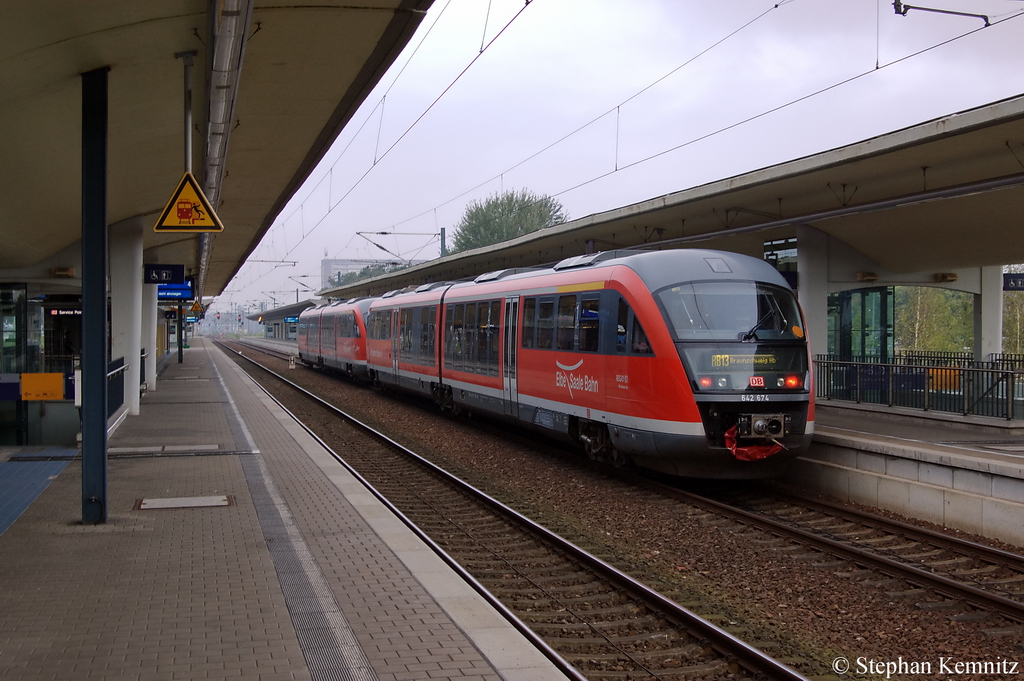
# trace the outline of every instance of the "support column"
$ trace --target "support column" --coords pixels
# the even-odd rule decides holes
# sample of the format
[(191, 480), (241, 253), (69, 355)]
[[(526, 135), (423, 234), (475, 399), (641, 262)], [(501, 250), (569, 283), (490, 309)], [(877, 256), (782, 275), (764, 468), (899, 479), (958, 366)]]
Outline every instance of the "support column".
[(974, 355), (976, 360), (987, 360), (990, 354), (1002, 352), (1003, 296), (1002, 266), (981, 267), (981, 293), (974, 296)]
[(800, 225), (797, 229), (797, 261), (799, 279), (798, 296), (804, 314), (808, 339), (812, 355), (817, 354), (827, 354), (828, 347), (828, 235), (810, 226)]
[(127, 366), (124, 376), (124, 402), (129, 414), (136, 417), (139, 413), (140, 395), (142, 334), (141, 321), (143, 312), (142, 301), (143, 273), (143, 225), (140, 219), (132, 219), (110, 227), (109, 234), (110, 275), (111, 287), (111, 360), (123, 357)]
[(107, 302), (106, 285), (107, 263), (107, 223), (106, 206), (107, 184), (107, 148), (108, 66), (82, 74), (82, 358), (81, 362), (82, 390), (82, 524), (106, 523), (107, 517)]
[(157, 329), (159, 309), (158, 304), (158, 284), (144, 284), (142, 288), (142, 345), (147, 354), (144, 364), (144, 372), (147, 391), (155, 391), (157, 386), (156, 374), (157, 370)]

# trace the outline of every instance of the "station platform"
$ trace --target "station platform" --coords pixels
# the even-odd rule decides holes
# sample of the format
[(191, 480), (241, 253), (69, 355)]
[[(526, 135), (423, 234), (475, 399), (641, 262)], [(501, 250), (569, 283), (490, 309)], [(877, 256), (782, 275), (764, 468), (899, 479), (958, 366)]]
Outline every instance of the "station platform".
[(809, 490), (1016, 545), (1024, 547), (1024, 422), (871, 405), (818, 400), (816, 404), (816, 428), (812, 448), (790, 469), (787, 482)]
[(165, 363), (156, 386), (143, 397), (140, 416), (125, 419), (109, 439), (108, 523), (81, 525), (81, 466), (73, 450), (8, 450), (0, 463), (0, 479), (16, 480), (8, 487), (25, 493), (4, 512), (10, 520), (0, 536), (0, 678), (10, 681), (45, 679), (254, 679), (268, 681), (303, 679), (404, 680), (412, 679), (543, 680), (566, 677), (270, 399), (208, 339), (193, 338), (179, 365), (176, 357)]

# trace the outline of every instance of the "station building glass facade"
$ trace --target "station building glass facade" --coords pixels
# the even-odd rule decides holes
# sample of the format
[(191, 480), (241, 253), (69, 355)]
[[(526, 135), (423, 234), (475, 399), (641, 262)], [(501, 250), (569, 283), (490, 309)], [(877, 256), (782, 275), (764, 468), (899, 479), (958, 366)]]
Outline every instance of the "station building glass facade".
[[(836, 357), (862, 359), (873, 362), (890, 362), (894, 353), (894, 288), (884, 287), (859, 288), (828, 295), (828, 332), (826, 354)], [(776, 267), (794, 290), (798, 288), (799, 281), (797, 269), (797, 238), (789, 238), (764, 242), (764, 259)]]

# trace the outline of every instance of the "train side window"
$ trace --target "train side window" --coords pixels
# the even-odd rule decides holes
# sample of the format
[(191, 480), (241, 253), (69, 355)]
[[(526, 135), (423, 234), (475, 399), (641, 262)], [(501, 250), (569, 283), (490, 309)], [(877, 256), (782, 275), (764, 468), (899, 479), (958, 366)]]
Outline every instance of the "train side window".
[(496, 300), (490, 302), (490, 309), (488, 327), (488, 374), (492, 376), (498, 376), (499, 362), (499, 350), (501, 339), (499, 322), (501, 313), (501, 301)]
[(369, 335), (371, 339), (378, 340), (389, 340), (391, 337), (390, 331), (391, 327), (391, 310), (378, 310), (370, 313), (370, 324)]
[(553, 346), (554, 330), (554, 300), (547, 301), (539, 301), (538, 323), (537, 348), (542, 349), (551, 349)]
[(599, 348), (600, 329), (599, 302), (598, 298), (588, 299), (584, 298), (581, 303), (580, 308), (579, 331), (579, 350), (587, 352), (597, 352)]
[(638, 318), (634, 315), (632, 332), (631, 337), (631, 349), (633, 354), (653, 354), (649, 341), (640, 323)]
[(399, 311), (399, 324), (398, 335), (400, 354), (400, 358), (405, 361), (412, 361), (412, 336), (413, 308), (406, 308)]
[(459, 304), (455, 306), (455, 311), (453, 327), (453, 365), (455, 369), (463, 369), (464, 351), (464, 326), (465, 304)]
[(488, 348), (488, 336), (489, 304), (485, 302), (479, 305), (477, 321), (476, 340), (476, 353), (477, 361), (476, 372), (482, 374), (486, 374), (488, 370), (487, 366), (489, 361)]
[(414, 322), (415, 330), (415, 336), (417, 340), (418, 356), (417, 363), (426, 366), (433, 366), (433, 352), (429, 342), (430, 340), (428, 328), (428, 321), (430, 313), (433, 312), (433, 308), (422, 307), (417, 309), (417, 314)]
[(428, 366), (435, 366), (436, 362), (435, 359), (437, 331), (436, 326), (438, 306), (431, 306), (428, 311), (426, 325), (426, 337), (423, 345), (425, 355), (424, 360), (424, 364)]
[(466, 310), (464, 320), (463, 335), (464, 363), (463, 368), (465, 371), (476, 372), (476, 344), (477, 328), (476, 324), (477, 316), (477, 303), (470, 303), (465, 306)]
[(521, 342), (523, 348), (535, 348), (536, 318), (537, 310), (536, 306), (537, 302), (537, 298), (524, 298), (522, 316), (523, 320), (522, 337)]
[(573, 350), (573, 339), (576, 323), (576, 295), (564, 295), (559, 298), (558, 309), (558, 322), (557, 349), (562, 350)]
[(454, 361), (454, 311), (455, 305), (449, 304), (446, 308), (444, 323), (444, 334), (443, 343), (445, 364), (451, 367)]
[(479, 304), (477, 320), (476, 345), (476, 349), (477, 365), (476, 369), (477, 373), (485, 374), (489, 371), (487, 366), (489, 361), (488, 348), (488, 338), (489, 304), (485, 302)]
[(619, 298), (618, 302), (618, 306), (616, 330), (616, 353), (627, 353), (627, 330), (629, 327), (629, 320), (630, 310), (629, 306), (623, 298)]

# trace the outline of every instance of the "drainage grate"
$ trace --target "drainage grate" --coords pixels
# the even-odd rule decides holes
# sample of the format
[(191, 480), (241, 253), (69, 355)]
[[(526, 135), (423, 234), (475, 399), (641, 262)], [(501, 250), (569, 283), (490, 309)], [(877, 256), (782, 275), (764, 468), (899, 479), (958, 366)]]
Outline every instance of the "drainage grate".
[(108, 458), (113, 459), (156, 458), (187, 457), (218, 456), (237, 455), (237, 456), (250, 455), (258, 453), (253, 451), (221, 450), (213, 451), (206, 450), (204, 451), (197, 451), (187, 450), (166, 452), (164, 451), (146, 451), (146, 448), (134, 449), (129, 449), (126, 451), (112, 453), (108, 452)]
[(134, 506), (135, 510), (177, 509), (188, 508), (196, 508), (230, 506), (234, 505), (234, 497), (229, 495), (214, 496), (170, 498), (139, 499)]

